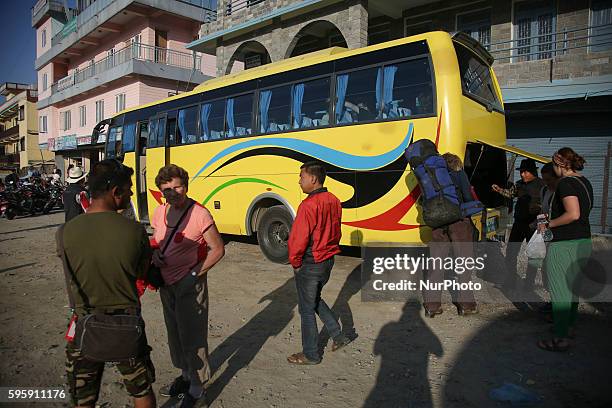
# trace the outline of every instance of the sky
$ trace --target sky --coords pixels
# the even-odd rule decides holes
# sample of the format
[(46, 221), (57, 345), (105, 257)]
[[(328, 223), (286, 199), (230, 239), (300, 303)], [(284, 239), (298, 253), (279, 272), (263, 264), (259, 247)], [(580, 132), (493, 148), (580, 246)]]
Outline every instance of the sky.
[[(35, 31), (31, 25), (31, 8), (34, 4), (36, 0), (0, 0), (0, 12), (3, 18), (2, 24), (0, 24), (0, 38), (2, 38), (4, 43), (2, 53), (0, 59), (0, 84), (6, 82), (29, 83), (36, 83), (36, 71), (34, 67), (35, 55), (36, 51), (35, 46)], [(0, 101), (4, 99), (0, 96)]]

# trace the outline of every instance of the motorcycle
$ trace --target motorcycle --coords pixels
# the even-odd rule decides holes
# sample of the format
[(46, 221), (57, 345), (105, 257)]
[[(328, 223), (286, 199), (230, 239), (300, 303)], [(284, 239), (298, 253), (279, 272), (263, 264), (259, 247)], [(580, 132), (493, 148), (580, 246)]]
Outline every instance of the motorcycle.
[(63, 208), (63, 195), (64, 189), (62, 185), (58, 183), (52, 183), (48, 189), (48, 198), (42, 210), (43, 214), (47, 214), (56, 207)]

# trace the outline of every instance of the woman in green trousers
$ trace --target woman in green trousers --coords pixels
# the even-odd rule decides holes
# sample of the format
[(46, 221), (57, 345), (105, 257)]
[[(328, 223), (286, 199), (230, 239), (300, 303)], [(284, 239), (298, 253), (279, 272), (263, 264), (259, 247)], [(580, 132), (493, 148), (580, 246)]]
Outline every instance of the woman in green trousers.
[(552, 232), (553, 238), (548, 248), (545, 263), (551, 296), (553, 313), (554, 336), (550, 339), (538, 341), (538, 347), (548, 351), (565, 351), (572, 346), (573, 331), (578, 309), (578, 298), (575, 292), (578, 276), (585, 268), (592, 250), (589, 216), (593, 202), (593, 190), (590, 182), (577, 172), (584, 168), (585, 160), (570, 148), (566, 147), (556, 152), (553, 156), (554, 171), (560, 178), (551, 203), (550, 220), (548, 225), (542, 224), (537, 227), (543, 232), (548, 226)]

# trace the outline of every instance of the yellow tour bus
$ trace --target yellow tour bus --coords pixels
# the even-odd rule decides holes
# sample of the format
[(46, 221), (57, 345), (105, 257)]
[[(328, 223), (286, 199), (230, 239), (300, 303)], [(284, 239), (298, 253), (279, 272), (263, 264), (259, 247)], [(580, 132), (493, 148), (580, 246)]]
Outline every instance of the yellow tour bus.
[(491, 192), (491, 184), (505, 184), (507, 180), (506, 150), (542, 161), (546, 160), (506, 145), (505, 120), (500, 88), (491, 67), (494, 58), (476, 41), (462, 33), (431, 32), (356, 49), (330, 48), (206, 81), (191, 91), (121, 112), (95, 126), (93, 139), (97, 141), (100, 131), (106, 131), (105, 157), (118, 159), (135, 170), (133, 208), (135, 217), (146, 224), (156, 207), (162, 204), (162, 195), (153, 181), (161, 166), (172, 163), (185, 168), (190, 174), (189, 195), (210, 210), (221, 233), (256, 236), (263, 254), (273, 262), (287, 261), (287, 238), (298, 206), (305, 197), (298, 185), (300, 166), (307, 161), (324, 162), (328, 175), (324, 185), (342, 201), (342, 244), (356, 246), (372, 243), (423, 243), (429, 240), (431, 230), (424, 225), (420, 212), (418, 184), (404, 156), (404, 151), (411, 141), (427, 138), (435, 142), (440, 152), (451, 152), (461, 157), (476, 192), (488, 209), (484, 217), (476, 216), (474, 221), (483, 237), (496, 234), (504, 198)]

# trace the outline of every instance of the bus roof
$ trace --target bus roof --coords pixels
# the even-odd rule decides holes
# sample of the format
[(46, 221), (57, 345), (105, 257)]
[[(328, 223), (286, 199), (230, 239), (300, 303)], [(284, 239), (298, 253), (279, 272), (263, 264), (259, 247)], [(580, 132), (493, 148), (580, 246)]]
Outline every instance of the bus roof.
[(349, 49), (341, 47), (333, 47), (285, 59), (280, 61), (267, 64), (254, 68), (210, 79), (195, 87), (193, 90), (145, 104), (126, 109), (113, 115), (113, 118), (129, 112), (164, 103), (170, 101), (187, 97), (192, 95), (266, 76), (288, 71), (295, 69), (338, 59), (344, 57), (352, 56), (400, 45), (434, 38), (441, 36), (451, 37), (450, 33), (439, 31), (435, 31), (389, 41), (355, 49)]

